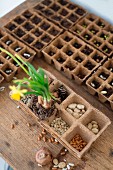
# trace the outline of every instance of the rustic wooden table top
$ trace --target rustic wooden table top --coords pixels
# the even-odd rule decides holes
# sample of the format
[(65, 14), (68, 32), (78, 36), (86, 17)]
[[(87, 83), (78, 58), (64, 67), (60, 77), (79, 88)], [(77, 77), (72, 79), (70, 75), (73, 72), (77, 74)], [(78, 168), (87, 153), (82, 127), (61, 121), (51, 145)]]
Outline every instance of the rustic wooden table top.
[[(37, 137), (41, 130), (36, 120), (34, 120), (32, 116), (23, 112), (21, 109), (17, 109), (18, 102), (17, 104), (9, 98), (9, 91), (8, 87), (10, 83), (3, 82), (5, 83), (1, 84), (6, 87), (4, 91), (0, 93), (0, 151), (1, 155), (14, 169), (19, 170), (49, 170), (51, 165), (47, 166), (43, 168), (38, 167), (37, 163), (35, 161), (35, 156), (36, 152), (41, 146), (45, 146), (49, 148), (53, 152), (53, 156), (56, 157), (58, 153), (61, 149), (63, 145), (57, 145), (53, 144), (45, 143), (41, 141), (37, 141)], [(32, 62), (37, 69), (39, 65), (40, 66), (52, 72), (52, 73), (76, 92), (83, 97), (95, 107), (101, 111), (105, 114), (111, 119), (112, 123), (108, 128), (102, 135), (92, 146), (90, 150), (81, 160), (74, 158), (71, 154), (67, 153), (65, 157), (68, 162), (73, 162), (76, 166), (75, 170), (82, 170), (80, 169), (89, 170), (113, 170), (113, 113), (110, 109), (100, 102), (94, 97), (89, 94), (84, 86), (79, 86), (63, 76), (57, 71), (50, 66), (45, 63), (42, 59), (36, 59)], [(39, 0), (28, 0), (9, 13), (7, 15), (0, 19), (0, 25), (1, 27), (5, 24), (12, 18), (24, 10), (36, 4)], [(21, 72), (17, 77), (23, 77), (24, 73)], [(16, 124), (14, 129), (11, 128), (11, 124)], [(31, 127), (27, 127), (27, 123), (31, 123)]]

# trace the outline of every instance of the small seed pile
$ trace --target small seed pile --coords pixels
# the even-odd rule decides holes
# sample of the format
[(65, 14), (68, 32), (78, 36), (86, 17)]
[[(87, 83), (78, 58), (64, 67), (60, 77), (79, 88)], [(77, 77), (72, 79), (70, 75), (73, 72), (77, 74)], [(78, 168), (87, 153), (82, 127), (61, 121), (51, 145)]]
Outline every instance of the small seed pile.
[(66, 109), (67, 112), (71, 114), (71, 115), (77, 119), (78, 119), (84, 114), (86, 110), (85, 111), (85, 106), (83, 104), (79, 104), (73, 103), (69, 105), (68, 106)]
[(68, 163), (64, 162), (67, 160), (59, 162), (58, 159), (54, 158), (56, 159), (53, 159), (53, 164), (54, 164), (52, 168), (52, 170), (59, 170), (57, 169), (66, 170), (72, 170), (75, 165), (72, 163)]
[(51, 122), (50, 126), (60, 135), (64, 134), (69, 128), (69, 125), (60, 117), (59, 117), (55, 119)]
[(39, 141), (44, 140), (42, 141), (47, 142), (57, 144), (59, 143), (57, 139), (53, 138), (53, 137), (48, 135), (46, 130), (44, 129), (42, 129), (42, 132), (38, 135), (38, 139), (37, 140)]
[(98, 134), (99, 130), (99, 126), (97, 122), (95, 121), (91, 121), (91, 122), (87, 124), (87, 128), (93, 132), (94, 134)]
[(70, 143), (74, 148), (80, 152), (81, 150), (82, 152), (82, 150), (87, 144), (82, 138), (79, 134), (76, 134), (72, 139), (70, 142)]

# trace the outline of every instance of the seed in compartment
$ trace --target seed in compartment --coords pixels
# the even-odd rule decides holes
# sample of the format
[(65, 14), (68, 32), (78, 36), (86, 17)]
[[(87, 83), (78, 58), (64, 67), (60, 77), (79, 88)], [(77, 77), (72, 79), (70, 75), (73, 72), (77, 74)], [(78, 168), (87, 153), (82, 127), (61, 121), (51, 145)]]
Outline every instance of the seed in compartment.
[(103, 32), (100, 36), (103, 40), (107, 40), (109, 38), (109, 34), (105, 34)]
[(19, 52), (22, 48), (23, 47), (18, 46), (17, 45), (14, 49), (15, 52)]
[(28, 22), (24, 24), (26, 25), (22, 26), (28, 31), (29, 31), (35, 27)]
[(92, 58), (94, 59), (94, 62), (95, 60), (98, 64), (103, 58), (103, 57), (96, 53)]
[(80, 43), (76, 42), (75, 43), (74, 41), (73, 46), (78, 49), (82, 46)]
[(84, 22), (83, 24), (82, 22), (82, 27), (87, 28), (88, 25)]
[(25, 51), (22, 55), (24, 58), (28, 59), (32, 56), (31, 55), (29, 52)]
[(100, 83), (96, 80), (93, 80), (90, 84), (93, 88), (98, 89), (100, 87)]
[(92, 34), (96, 34), (98, 32), (95, 28), (91, 28), (90, 31)]
[(83, 36), (86, 40), (90, 40), (91, 38), (92, 37), (88, 34), (84, 34), (84, 36)]
[(50, 50), (48, 54), (51, 56), (52, 56), (56, 53)]
[(37, 25), (38, 24), (41, 22), (41, 18), (40, 18), (36, 16), (35, 16), (31, 19), (32, 23), (33, 23)]
[(90, 122), (85, 126), (89, 129), (89, 130), (93, 132), (95, 135), (99, 133), (99, 128), (100, 130), (98, 123), (96, 121), (92, 121)]
[(82, 33), (80, 32), (82, 31), (78, 29), (74, 29), (74, 33), (75, 32), (78, 34)]
[(50, 36), (46, 35), (45, 35), (40, 39), (43, 41), (47, 43), (51, 41), (51, 40)]
[(70, 29), (71, 24), (67, 19), (63, 19), (61, 22), (61, 24), (63, 27), (68, 29), (69, 27)]
[(101, 89), (101, 94), (102, 94), (109, 98), (113, 93), (113, 88), (107, 88), (105, 87), (102, 91)]
[(16, 35), (21, 38), (24, 34), (25, 36), (25, 33), (22, 29), (18, 28), (15, 32)]
[(72, 14), (67, 18), (73, 22), (76, 22), (78, 19), (78, 17), (74, 14)]
[(12, 23), (11, 23), (6, 26), (10, 31), (13, 31), (16, 27), (16, 25)]
[(60, 49), (64, 46), (60, 43), (62, 42), (58, 42), (55, 46), (59, 49)]
[(63, 57), (59, 56), (56, 60), (61, 64), (62, 64), (66, 61), (65, 60)]
[(0, 59), (0, 67), (4, 64)]
[(86, 61), (88, 62), (83, 66), (85, 67), (89, 70), (91, 70), (96, 66), (89, 61)]
[(28, 36), (23, 39), (23, 40), (29, 44), (31, 44), (34, 40), (34, 38), (29, 35), (26, 35)]
[(80, 63), (84, 60), (79, 56), (77, 56), (73, 59), (76, 61)]
[(99, 76), (101, 79), (106, 80), (109, 76), (110, 75), (104, 72), (101, 72)]
[(17, 67), (19, 67), (19, 64), (17, 62), (13, 61), (13, 64)]
[(12, 40), (8, 39), (10, 40), (6, 40), (5, 43), (5, 44), (9, 46), (11, 43), (12, 45)]
[(77, 119), (79, 119), (86, 111), (86, 109), (84, 105), (82, 104), (76, 103), (72, 103), (68, 105), (66, 109), (67, 112), (71, 114), (71, 115)]
[(7, 60), (9, 60), (11, 57), (8, 55), (6, 55), (5, 58)]
[(69, 56), (73, 55), (73, 51), (69, 50), (68, 49), (65, 53)]
[(52, 127), (59, 135), (63, 135), (69, 128), (69, 126), (61, 117), (57, 117), (59, 118), (56, 118), (51, 122), (50, 127)]
[(44, 22), (40, 25), (40, 28), (46, 31), (47, 31), (47, 30), (50, 26), (48, 23)]
[(70, 62), (66, 64), (65, 67), (66, 68), (71, 71), (75, 69), (75, 66)]
[(102, 43), (96, 40), (94, 40), (93, 42), (98, 48)]
[(101, 21), (100, 20), (97, 24), (99, 27), (104, 28), (105, 26), (105, 24)]
[(38, 41), (33, 45), (33, 46), (38, 49), (41, 50), (44, 46), (44, 44)]
[(8, 67), (8, 68), (5, 69), (4, 72), (9, 75), (10, 74), (14, 71), (12, 69)]
[(84, 150), (83, 149), (87, 144), (87, 142), (83, 140), (83, 138), (78, 134), (77, 134), (71, 139), (70, 144), (70, 145), (80, 152), (80, 151)]
[(76, 13), (81, 16), (84, 15), (85, 11), (83, 9), (79, 8), (76, 10)]
[(113, 45), (113, 39), (108, 42)]
[(54, 3), (50, 8), (55, 11), (58, 11), (60, 8), (60, 6)]
[(112, 86), (113, 86), (113, 79), (109, 84)]
[(84, 54), (89, 55), (94, 51), (87, 46), (85, 46), (85, 47), (82, 51)]
[(24, 12), (23, 15), (24, 17), (28, 19), (32, 17), (30, 16), (34, 15), (29, 11), (28, 10)]
[(107, 46), (106, 44), (102, 49), (105, 53), (110, 54), (112, 50), (108, 47)]
[(21, 24), (26, 20), (20, 17), (18, 17), (14, 19), (15, 22), (20, 25)]
[(113, 72), (113, 66), (109, 66), (108, 69), (109, 70), (112, 72)]

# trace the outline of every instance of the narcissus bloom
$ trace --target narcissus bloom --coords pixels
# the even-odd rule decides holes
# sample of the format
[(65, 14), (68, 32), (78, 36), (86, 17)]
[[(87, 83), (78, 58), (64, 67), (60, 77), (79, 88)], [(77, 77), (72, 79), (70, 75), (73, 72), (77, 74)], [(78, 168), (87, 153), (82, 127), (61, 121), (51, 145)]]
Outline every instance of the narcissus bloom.
[(10, 95), (11, 99), (19, 101), (21, 98), (22, 97), (24, 97), (24, 93), (28, 92), (27, 91), (26, 89), (22, 89), (21, 91), (20, 87), (16, 86), (18, 87), (14, 86), (9, 86), (9, 87), (11, 90)]

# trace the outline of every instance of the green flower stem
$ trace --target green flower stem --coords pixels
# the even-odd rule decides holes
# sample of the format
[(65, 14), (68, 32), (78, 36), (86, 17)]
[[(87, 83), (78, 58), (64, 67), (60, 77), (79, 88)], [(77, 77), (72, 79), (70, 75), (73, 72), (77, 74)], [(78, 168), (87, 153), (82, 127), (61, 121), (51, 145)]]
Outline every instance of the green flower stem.
[[(19, 64), (20, 66), (26, 73), (27, 74), (29, 75), (29, 73), (21, 63), (10, 53), (6, 50), (0, 47), (0, 49), (1, 51), (6, 53), (7, 54), (12, 58), (13, 58), (16, 63), (17, 61), (18, 66)], [(15, 54), (15, 56), (16, 56), (16, 55)]]

